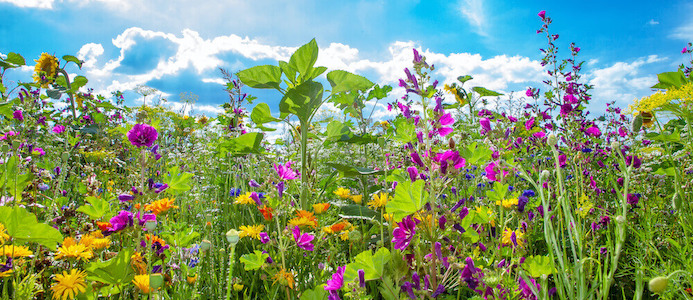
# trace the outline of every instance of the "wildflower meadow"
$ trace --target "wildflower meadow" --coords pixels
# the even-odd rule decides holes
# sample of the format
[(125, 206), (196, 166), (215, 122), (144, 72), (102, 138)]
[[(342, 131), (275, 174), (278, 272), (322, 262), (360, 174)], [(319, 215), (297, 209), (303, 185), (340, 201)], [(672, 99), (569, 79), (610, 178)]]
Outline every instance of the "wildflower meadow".
[[(439, 70), (414, 48), (410, 65), (401, 66), (399, 85), (406, 92), (401, 95), (358, 74), (315, 65), (321, 51), (314, 39), (296, 49), (288, 60), (223, 73), (229, 98), (217, 116), (191, 115), (151, 102), (127, 107), (122, 92), (98, 95), (89, 88), (89, 79), (79, 73), (84, 62), (72, 55), (56, 56), (48, 49), (39, 57), (29, 58), (13, 52), (0, 59), (0, 299), (305, 299), (693, 299), (693, 57), (693, 43), (679, 51), (692, 62), (660, 75), (651, 95), (632, 101), (628, 107), (590, 103), (592, 86), (584, 82), (578, 44), (565, 44), (551, 31), (551, 18), (541, 11), (536, 18), (539, 35), (545, 36), (548, 44), (535, 46), (549, 80), (521, 91), (521, 101), (486, 88), (467, 84), (476, 74), (460, 74), (454, 84), (439, 84)], [(1, 77), (33, 64), (33, 77), (11, 84)], [(375, 121), (372, 109), (377, 102), (397, 113), (395, 118)], [(268, 104), (254, 94), (263, 88), (281, 99), (278, 106)], [(281, 123), (289, 130), (274, 141), (266, 137)], [(327, 103), (337, 108), (337, 113), (322, 113)]]

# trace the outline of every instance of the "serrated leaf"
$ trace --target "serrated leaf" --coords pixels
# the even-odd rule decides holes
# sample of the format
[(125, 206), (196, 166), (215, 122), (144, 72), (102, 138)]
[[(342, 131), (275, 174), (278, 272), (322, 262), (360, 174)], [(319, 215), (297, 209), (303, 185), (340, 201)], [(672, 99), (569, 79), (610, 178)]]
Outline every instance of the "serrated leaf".
[(661, 73), (657, 75), (659, 82), (650, 88), (663, 89), (667, 89), (667, 90), (680, 87), (689, 81), (681, 70), (676, 72), (667, 72)]
[(170, 175), (163, 178), (162, 181), (168, 185), (168, 187), (165, 191), (172, 194), (176, 195), (191, 189), (190, 180), (193, 176), (193, 174), (188, 172), (180, 172), (178, 166), (174, 166), (168, 170)]
[(252, 121), (257, 125), (261, 125), (265, 123), (272, 122), (280, 121), (280, 119), (276, 118), (271, 115), (271, 111), (268, 104), (263, 102), (256, 105), (253, 109), (250, 116)]
[(101, 218), (105, 215), (110, 214), (111, 210), (109, 203), (105, 199), (91, 196), (85, 198), (87, 202), (92, 205), (83, 205), (78, 208), (77, 207), (77, 211), (89, 215), (92, 219), (97, 220)]
[(262, 267), (266, 261), (270, 254), (263, 253), (259, 250), (255, 250), (254, 253), (248, 254), (241, 256), (240, 260), (244, 265), (244, 269), (247, 271), (252, 270), (256, 270)]
[(335, 94), (349, 91), (354, 92), (359, 91), (364, 92), (372, 87), (374, 83), (362, 76), (353, 74), (349, 72), (341, 70), (335, 70), (327, 73), (327, 79), (331, 85), (332, 89), (330, 93)]
[(267, 89), (269, 88), (280, 89), (282, 71), (279, 67), (270, 65), (260, 65), (262, 66), (257, 66), (238, 72), (237, 76), (243, 83), (249, 86), (254, 88)]
[(79, 75), (74, 78), (72, 83), (71, 84), (71, 89), (72, 91), (76, 91), (80, 88), (84, 86), (88, 83), (88, 79), (86, 77)]
[(78, 66), (81, 70), (82, 64), (83, 63), (81, 60), (74, 56), (70, 55), (65, 55), (61, 58), (67, 62), (73, 62), (78, 65)]
[(358, 278), (358, 270), (360, 269), (364, 270), (364, 277), (366, 281), (380, 279), (384, 274), (384, 267), (391, 258), (391, 253), (387, 248), (382, 247), (373, 254), (370, 250), (366, 250), (357, 255), (354, 259), (354, 262), (347, 264), (343, 278), (345, 283), (351, 282)]
[(278, 62), (281, 72), (284, 73), (291, 83), (295, 85), (297, 82), (297, 75), (298, 75), (297, 71), (290, 66), (287, 62), (283, 61)]
[(310, 76), (312, 75), (312, 69), (314, 65), (317, 60), (319, 49), (316, 40), (312, 39), (309, 43), (303, 45), (292, 54), (289, 61), (288, 66), (297, 71), (303, 77), (302, 81), (306, 81), (311, 80)]
[(60, 231), (47, 224), (38, 222), (36, 216), (28, 211), (24, 208), (17, 206), (14, 207), (0, 206), (0, 221), (4, 226), (8, 235), (13, 238), (15, 243), (20, 244), (28, 242), (34, 242), (42, 245), (53, 251), (57, 249), (57, 243), (62, 242), (63, 238)]
[(339, 121), (333, 121), (328, 124), (326, 131), (326, 142), (331, 141), (345, 141), (350, 139), (353, 135), (353, 134), (349, 127), (345, 124)]
[(287, 90), (287, 92), (281, 100), (279, 105), (281, 113), (291, 113), (296, 115), (302, 122), (307, 123), (314, 111), (316, 111), (322, 103), (323, 89), (322, 84), (312, 81), (308, 81)]
[(388, 85), (386, 85), (382, 87), (376, 84), (372, 90), (369, 93), (366, 99), (366, 100), (370, 100), (374, 98), (379, 99), (379, 100), (384, 98), (387, 97), (387, 94), (392, 91), (392, 87)]
[(423, 208), (424, 204), (427, 203), (429, 194), (424, 190), (425, 180), (418, 180), (413, 183), (409, 180), (407, 180), (398, 183), (395, 189), (395, 195), (392, 201), (389, 201), (386, 205), (386, 212), (393, 214), (393, 221), (400, 222), (405, 217)]
[(47, 89), (46, 92), (47, 95), (51, 98), (56, 100), (61, 98), (62, 94), (61, 92), (55, 89)]

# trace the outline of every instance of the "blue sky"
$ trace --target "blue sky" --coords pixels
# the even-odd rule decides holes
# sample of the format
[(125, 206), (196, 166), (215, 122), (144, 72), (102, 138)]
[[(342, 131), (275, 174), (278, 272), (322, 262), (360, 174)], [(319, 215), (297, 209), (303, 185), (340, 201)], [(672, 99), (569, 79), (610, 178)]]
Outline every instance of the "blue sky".
[[(88, 86), (105, 95), (114, 90), (123, 90), (130, 104), (136, 104), (139, 96), (132, 92), (136, 85), (144, 84), (155, 88), (175, 106), (181, 92), (191, 92), (199, 96), (196, 113), (214, 114), (228, 97), (223, 90), (218, 66), (234, 71), (261, 64), (276, 64), (277, 59), (287, 59), (295, 48), (315, 37), (321, 50), (318, 63), (332, 69), (345, 69), (365, 76), (375, 82), (394, 86), (412, 60), (411, 48), (419, 49), (438, 67), (433, 77), (443, 82), (453, 82), (457, 76), (470, 74), (476, 78), (469, 83), (508, 93), (514, 91), (522, 93), (528, 86), (540, 87), (544, 72), (539, 65), (541, 54), (537, 49), (546, 47), (544, 37), (535, 33), (542, 23), (536, 13), (544, 9), (553, 20), (551, 31), (560, 35), (558, 43), (560, 53), (566, 55), (570, 41), (582, 48), (579, 58), (586, 61), (583, 82), (595, 85), (592, 107), (602, 110), (604, 102), (614, 100), (624, 107), (635, 98), (649, 94), (657, 73), (674, 70), (687, 59), (679, 51), (693, 39), (693, 4), (689, 1), (583, 1), (579, 3), (563, 1), (497, 1), (475, 0), (447, 1), (297, 1), (70, 0), (0, 0), (0, 55), (15, 52), (22, 54), (30, 65), (43, 51), (56, 55), (73, 54), (87, 62), (82, 70), (73, 69), (68, 71), (89, 77)], [(277, 93), (246, 89), (271, 106), (276, 111)], [(29, 80), (33, 68), (27, 67), (21, 70), (9, 72), (6, 80)], [(396, 88), (391, 95), (392, 99), (401, 96), (402, 91)]]

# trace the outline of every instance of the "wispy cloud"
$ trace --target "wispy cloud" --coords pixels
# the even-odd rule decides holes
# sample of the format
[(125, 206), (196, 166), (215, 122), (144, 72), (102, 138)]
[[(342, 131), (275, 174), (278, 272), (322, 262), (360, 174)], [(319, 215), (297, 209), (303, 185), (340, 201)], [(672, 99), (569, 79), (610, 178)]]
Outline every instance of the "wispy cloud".
[(488, 36), (488, 34), (486, 31), (486, 19), (485, 15), (484, 10), (483, 0), (463, 0), (459, 3), (460, 11), (463, 16), (479, 35)]
[(655, 26), (653, 25), (658, 25), (659, 23), (659, 22), (653, 19), (650, 20), (646, 23), (649, 25)]
[(648, 65), (667, 60), (667, 57), (660, 57), (656, 55), (651, 55), (646, 57), (642, 57), (630, 62), (616, 62), (607, 67), (594, 70), (588, 73), (589, 84), (594, 85), (593, 95), (593, 99), (596, 100), (595, 104), (599, 103), (600, 105), (609, 101), (616, 101), (619, 106), (624, 107), (633, 99), (645, 96), (651, 92), (650, 87), (658, 81), (656, 75), (649, 74), (643, 69)]
[(0, 0), (0, 3), (9, 3), (19, 7), (31, 8), (48, 9), (52, 9), (54, 0)]

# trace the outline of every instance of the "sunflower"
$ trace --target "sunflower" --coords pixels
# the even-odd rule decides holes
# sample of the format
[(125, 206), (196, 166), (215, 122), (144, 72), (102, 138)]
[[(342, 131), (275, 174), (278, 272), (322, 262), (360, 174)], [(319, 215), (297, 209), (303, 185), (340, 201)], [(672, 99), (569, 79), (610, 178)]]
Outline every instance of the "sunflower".
[(321, 214), (327, 210), (330, 206), (330, 204), (328, 203), (316, 203), (318, 204), (313, 204), (313, 209), (316, 215), (317, 214)]
[(71, 269), (69, 273), (65, 271), (61, 274), (55, 275), (55, 279), (56, 283), (50, 288), (53, 292), (53, 299), (74, 299), (77, 295), (86, 291), (86, 285), (85, 280), (86, 275), (84, 271), (79, 271), (75, 269)]
[(152, 211), (152, 214), (153, 213), (158, 216), (160, 213), (164, 213), (173, 208), (178, 208), (178, 206), (173, 205), (175, 199), (164, 198), (159, 200), (154, 201), (150, 204), (145, 205), (145, 210)]
[(0, 253), (5, 256), (15, 258), (21, 257), (25, 257), (33, 255), (33, 252), (26, 247), (24, 246), (6, 245), (1, 248), (0, 249)]
[(390, 197), (388, 193), (384, 193), (382, 192), (379, 194), (373, 195), (372, 200), (367, 203), (370, 208), (375, 209), (385, 207), (388, 201), (392, 199), (392, 197)]
[(145, 294), (149, 294), (152, 290), (150, 286), (150, 276), (149, 274), (146, 274), (142, 275), (135, 275), (133, 280), (132, 281), (132, 282), (141, 292)]
[(35, 82), (41, 85), (41, 87), (46, 88), (52, 83), (54, 82), (54, 78), (57, 76), (58, 64), (58, 59), (54, 56), (47, 53), (43, 53), (38, 60), (35, 60), (36, 63), (33, 77)]
[(351, 190), (341, 187), (338, 188), (338, 189), (333, 192), (333, 193), (342, 199), (346, 199), (350, 197), (351, 196), (350, 191)]
[(240, 238), (247, 237), (249, 237), (254, 238), (259, 240), (260, 238), (259, 234), (260, 234), (263, 229), (264, 231), (264, 225), (251, 225), (247, 226), (240, 226), (239, 228), (241, 231), (239, 235)]
[(58, 254), (54, 257), (57, 259), (69, 258), (82, 259), (83, 261), (87, 261), (93, 257), (93, 253), (90, 247), (88, 247), (83, 244), (73, 244), (75, 240), (72, 240), (72, 243), (64, 242), (62, 246), (58, 250)]
[(4, 224), (0, 223), (0, 244), (4, 244), (10, 237), (7, 233)]

